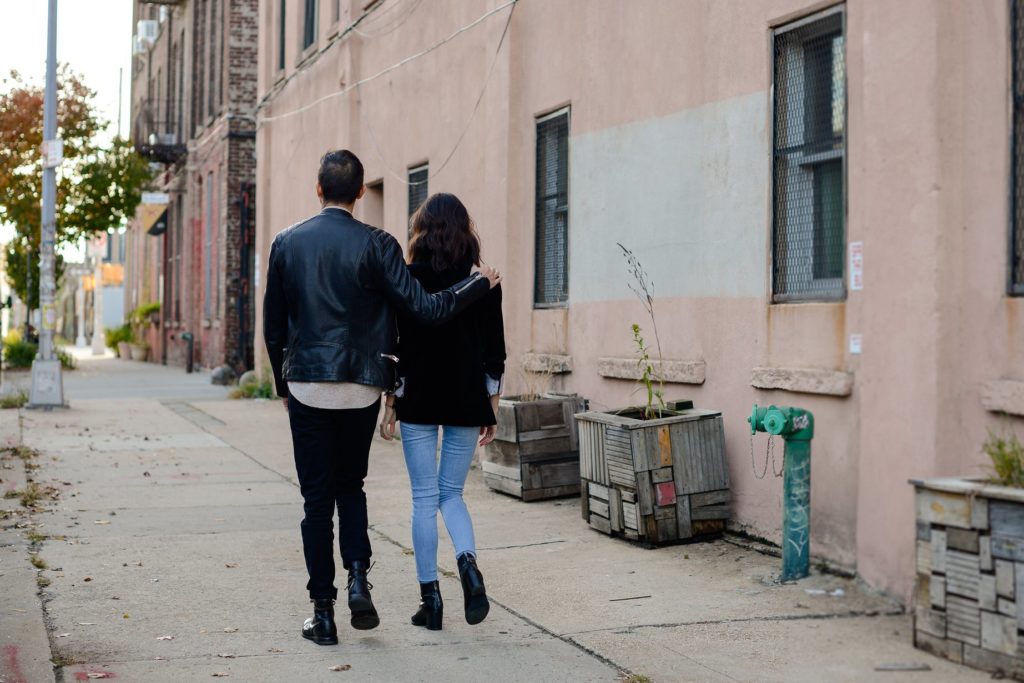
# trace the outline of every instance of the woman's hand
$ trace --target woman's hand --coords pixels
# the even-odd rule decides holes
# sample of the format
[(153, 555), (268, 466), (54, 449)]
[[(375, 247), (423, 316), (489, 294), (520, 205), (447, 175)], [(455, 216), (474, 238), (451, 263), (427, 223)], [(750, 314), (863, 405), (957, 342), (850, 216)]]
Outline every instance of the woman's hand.
[(396, 425), (397, 421), (396, 412), (393, 404), (385, 404), (385, 411), (379, 428), (380, 434), (384, 440), (390, 441), (394, 439), (396, 431)]
[(496, 433), (496, 425), (492, 425), (490, 426), (484, 426), (480, 427), (480, 431), (481, 439), (479, 443), (480, 446), (486, 446), (494, 440)]
[[(485, 446), (492, 442), (495, 439), (497, 424), (489, 426), (482, 426), (480, 429), (480, 433), (481, 439), (479, 443), (480, 446)], [(492, 409), (496, 420), (498, 415), (498, 407), (500, 396), (498, 395), (494, 395), (489, 398)]]

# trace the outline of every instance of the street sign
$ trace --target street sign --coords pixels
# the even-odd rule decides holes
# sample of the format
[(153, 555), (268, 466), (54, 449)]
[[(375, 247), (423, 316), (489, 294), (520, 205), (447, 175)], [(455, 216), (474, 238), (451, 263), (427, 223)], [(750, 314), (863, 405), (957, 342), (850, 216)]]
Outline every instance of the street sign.
[(170, 198), (168, 193), (162, 192), (143, 192), (141, 196), (141, 203), (145, 204), (166, 205), (170, 203)]
[(53, 140), (44, 140), (42, 144), (42, 159), (44, 168), (56, 168), (63, 162), (63, 141), (58, 138)]
[(42, 328), (46, 330), (55, 330), (57, 319), (56, 306), (51, 303), (42, 305)]

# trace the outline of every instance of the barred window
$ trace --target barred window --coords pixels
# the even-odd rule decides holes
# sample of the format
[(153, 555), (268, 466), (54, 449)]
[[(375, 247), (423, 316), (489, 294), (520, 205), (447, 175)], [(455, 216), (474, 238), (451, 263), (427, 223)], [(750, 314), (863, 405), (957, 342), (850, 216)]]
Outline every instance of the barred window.
[(844, 298), (845, 212), (846, 75), (843, 7), (838, 7), (777, 29), (773, 36), (773, 301), (835, 300)]
[(280, 0), (278, 16), (279, 16), (278, 35), (278, 54), (277, 67), (279, 71), (285, 69), (285, 47), (286, 45), (285, 34), (286, 0)]
[(1012, 202), (1009, 286), (1010, 293), (1014, 295), (1024, 295), (1024, 0), (1011, 0), (1013, 83), (1013, 113), (1012, 172)]
[(568, 300), (568, 158), (569, 110), (565, 109), (538, 119), (536, 138), (535, 290), (534, 305), (539, 308), (564, 305)]
[(409, 169), (408, 176), (408, 216), (409, 218), (408, 235), (411, 239), (412, 229), (411, 218), (415, 212), (428, 197), (429, 165), (423, 165), (415, 168)]
[(317, 5), (317, 0), (305, 0), (304, 7), (305, 5), (303, 29), (303, 39), (302, 46), (304, 50), (312, 45), (316, 39), (317, 21), (316, 23)]

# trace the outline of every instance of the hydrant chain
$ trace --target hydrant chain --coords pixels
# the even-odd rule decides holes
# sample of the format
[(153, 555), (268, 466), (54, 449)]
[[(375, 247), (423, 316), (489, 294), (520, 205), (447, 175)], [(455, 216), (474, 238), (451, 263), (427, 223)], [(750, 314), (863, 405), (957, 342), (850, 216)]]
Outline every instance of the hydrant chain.
[[(750, 456), (753, 474), (757, 480), (762, 480), (766, 477), (768, 465), (769, 454), (766, 451), (764, 466), (760, 475), (757, 472), (754, 448), (754, 437), (751, 433), (750, 440)], [(769, 437), (769, 447), (771, 443), (771, 437)]]

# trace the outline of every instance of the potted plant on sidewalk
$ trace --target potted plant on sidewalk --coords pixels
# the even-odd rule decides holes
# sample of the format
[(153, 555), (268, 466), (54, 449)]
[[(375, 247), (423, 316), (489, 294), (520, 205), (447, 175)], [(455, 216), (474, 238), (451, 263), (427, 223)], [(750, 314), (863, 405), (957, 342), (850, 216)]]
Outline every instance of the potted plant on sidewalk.
[(121, 358), (126, 359), (130, 358), (130, 351), (129, 342), (132, 337), (132, 330), (129, 324), (125, 324), (115, 328), (107, 328), (105, 331), (105, 338), (106, 346), (114, 351), (115, 355)]
[(527, 502), (578, 494), (580, 489), (578, 436), (574, 414), (587, 409), (588, 402), (579, 396), (555, 394), (547, 390), (553, 370), (549, 364), (536, 373), (529, 370), (524, 363), (527, 391), (521, 395), (500, 398), (495, 440), (482, 451), (481, 462), (485, 483), (489, 488), (518, 497)]
[(1015, 678), (1024, 677), (1024, 639), (1018, 630), (1024, 621), (1024, 447), (1015, 434), (998, 435), (991, 433), (982, 448), (992, 462), (990, 478), (941, 478), (910, 481), (915, 488), (916, 532), (916, 575), (914, 599), (914, 643), (918, 648), (976, 668), (1001, 672)]
[(148, 331), (151, 326), (159, 321), (160, 305), (158, 301), (138, 306), (130, 315), (132, 334), (129, 344), (131, 359), (137, 361), (146, 361), (149, 352)]
[[(578, 414), (579, 430), (582, 517), (596, 530), (652, 544), (672, 542), (722, 532), (729, 517), (729, 476), (725, 458), (723, 421), (720, 412), (695, 409), (691, 401), (666, 401), (661, 381), (639, 323), (631, 326), (641, 372), (640, 385), (647, 399), (643, 405), (604, 412), (596, 411)], [(632, 279), (630, 286), (643, 304), (651, 323), (660, 362), (662, 358), (650, 280), (633, 253), (620, 244)]]

